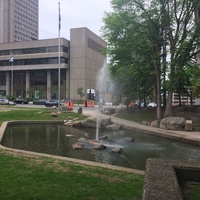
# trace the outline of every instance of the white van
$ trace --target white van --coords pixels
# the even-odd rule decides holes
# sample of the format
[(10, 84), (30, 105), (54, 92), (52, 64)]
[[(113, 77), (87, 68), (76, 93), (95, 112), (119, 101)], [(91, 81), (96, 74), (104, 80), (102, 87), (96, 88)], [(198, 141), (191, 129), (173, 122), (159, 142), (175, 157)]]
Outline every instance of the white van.
[(8, 105), (9, 104), (9, 100), (5, 98), (0, 98), (0, 105)]

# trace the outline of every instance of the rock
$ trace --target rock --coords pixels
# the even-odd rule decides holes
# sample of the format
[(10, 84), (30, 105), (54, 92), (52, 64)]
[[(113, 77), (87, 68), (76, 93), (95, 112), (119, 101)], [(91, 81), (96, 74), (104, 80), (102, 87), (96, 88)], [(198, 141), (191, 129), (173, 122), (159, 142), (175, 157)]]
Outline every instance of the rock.
[(99, 122), (100, 124), (100, 128), (105, 128), (109, 125), (113, 124), (113, 122), (112, 122), (110, 117), (107, 118), (102, 119), (101, 118)]
[(51, 115), (53, 117), (58, 117), (58, 113), (52, 112)]
[(157, 129), (160, 125), (159, 124), (159, 120), (155, 120), (151, 122), (150, 125), (152, 127), (157, 127)]
[(181, 117), (165, 117), (167, 118), (163, 118), (160, 122), (160, 127), (161, 129), (172, 130), (183, 130), (185, 126), (185, 122), (186, 122), (185, 118)]
[[(96, 128), (96, 123), (97, 125), (96, 118), (90, 117), (86, 119), (78, 122), (74, 122), (73, 125), (73, 127), (81, 127), (92, 128)], [(111, 118), (106, 118), (104, 119), (100, 119), (99, 122), (99, 127), (102, 128), (107, 128), (105, 127), (111, 124), (113, 124), (113, 121), (112, 123)]]
[(93, 147), (93, 149), (100, 150), (106, 149), (107, 147), (103, 144), (99, 143), (95, 143)]
[(108, 140), (110, 138), (107, 136), (101, 136), (100, 135), (99, 140)]
[(109, 130), (115, 131), (119, 130), (123, 128), (123, 125), (121, 124), (115, 124), (117, 123), (109, 125), (105, 128)]
[(80, 142), (78, 142), (72, 145), (73, 149), (82, 149), (84, 146), (84, 144)]
[(116, 112), (115, 108), (111, 108), (109, 107), (107, 108), (106, 108), (102, 111), (104, 114), (111, 115), (116, 113)]
[(80, 121), (74, 121), (72, 125), (74, 127), (82, 127), (82, 122)]
[(73, 120), (69, 120), (63, 124), (65, 125), (63, 126), (72, 126), (73, 124)]
[(68, 121), (69, 120), (73, 120), (73, 118), (74, 117), (71, 116), (67, 117), (66, 121), (67, 120)]
[(96, 126), (96, 119), (92, 117), (90, 117), (86, 119), (81, 121), (81, 126), (84, 127), (95, 128)]
[(119, 147), (115, 147), (117, 148), (113, 148), (111, 151), (111, 152), (116, 153), (122, 153), (123, 151), (123, 149)]

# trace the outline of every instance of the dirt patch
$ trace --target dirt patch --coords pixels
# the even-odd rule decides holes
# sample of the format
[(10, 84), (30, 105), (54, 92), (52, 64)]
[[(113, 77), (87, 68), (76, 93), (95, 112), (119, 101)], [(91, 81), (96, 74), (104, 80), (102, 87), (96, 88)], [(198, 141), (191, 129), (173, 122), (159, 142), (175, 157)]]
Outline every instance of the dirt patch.
[(16, 108), (9, 106), (5, 107), (0, 107), (0, 112), (6, 112), (14, 110), (19, 110), (21, 108)]

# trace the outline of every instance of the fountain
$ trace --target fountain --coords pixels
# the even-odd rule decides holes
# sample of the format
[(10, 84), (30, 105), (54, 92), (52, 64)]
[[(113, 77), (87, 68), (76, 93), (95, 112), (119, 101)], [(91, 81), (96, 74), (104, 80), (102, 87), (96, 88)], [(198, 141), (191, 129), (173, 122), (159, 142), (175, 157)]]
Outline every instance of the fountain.
[(103, 106), (103, 100), (107, 97), (105, 97), (108, 92), (108, 88), (109, 84), (111, 81), (109, 75), (109, 67), (107, 63), (107, 60), (105, 60), (103, 66), (99, 72), (97, 79), (97, 90), (99, 94), (98, 97), (98, 106), (96, 112), (96, 141), (100, 140), (99, 139), (99, 135), (100, 117), (100, 113), (102, 112)]

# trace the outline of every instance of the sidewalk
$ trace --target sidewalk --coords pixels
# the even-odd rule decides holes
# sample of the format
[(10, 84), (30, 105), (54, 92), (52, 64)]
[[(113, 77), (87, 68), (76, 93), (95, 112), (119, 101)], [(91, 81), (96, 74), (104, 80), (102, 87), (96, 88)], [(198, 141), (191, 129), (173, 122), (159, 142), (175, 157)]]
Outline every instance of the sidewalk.
[[(110, 117), (114, 123), (119, 123), (124, 125), (126, 129), (127, 129), (152, 135), (175, 140), (185, 142), (192, 144), (199, 145), (200, 147), (200, 132), (196, 131), (189, 132), (185, 131), (179, 131), (167, 130), (153, 127), (146, 125), (140, 124), (136, 122), (131, 121), (118, 118), (117, 117), (103, 114), (98, 114), (100, 115), (99, 117), (101, 118)], [(95, 117), (97, 116), (96, 108), (93, 109), (83, 108), (82, 114)]]

